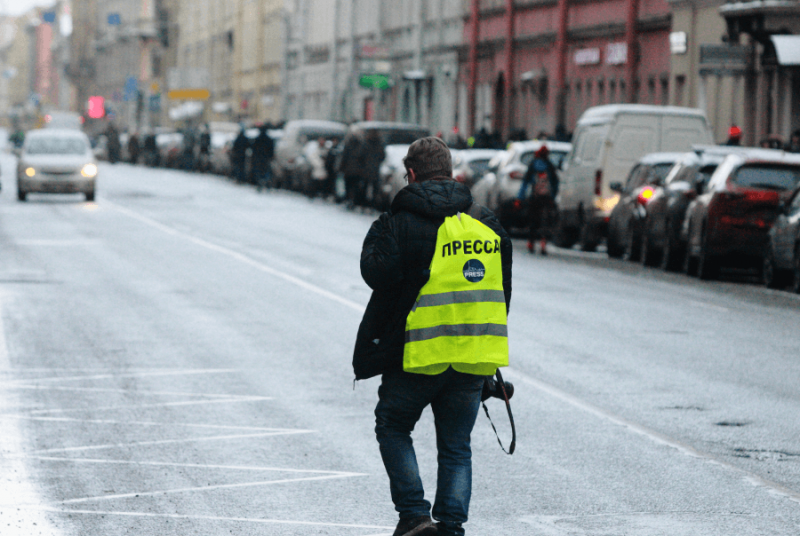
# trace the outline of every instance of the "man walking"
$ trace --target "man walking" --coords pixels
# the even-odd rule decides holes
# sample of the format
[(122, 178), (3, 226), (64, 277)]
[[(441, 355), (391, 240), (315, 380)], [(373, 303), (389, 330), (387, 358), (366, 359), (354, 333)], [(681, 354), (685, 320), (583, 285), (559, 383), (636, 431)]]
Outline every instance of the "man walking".
[[(390, 484), (391, 496), (400, 519), (393, 536), (463, 536), (471, 495), (471, 456), (470, 437), (481, 402), (481, 393), (486, 377), (508, 363), (506, 317), (511, 295), (512, 246), (508, 236), (492, 212), (473, 203), (469, 188), (453, 180), (450, 151), (440, 138), (428, 137), (412, 143), (404, 160), (409, 183), (394, 199), (390, 210), (374, 222), (364, 242), (361, 259), (361, 273), (373, 292), (358, 332), (353, 362), (356, 379), (363, 379), (382, 374), (375, 431)], [(425, 497), (410, 434), (426, 406), (431, 405), (436, 425), (438, 460), (437, 489), (433, 509)]]
[(559, 180), (555, 167), (549, 159), (549, 148), (543, 144), (534, 154), (534, 158), (530, 163), (523, 178), (518, 198), (527, 204), (529, 228), (528, 251), (533, 254), (536, 241), (540, 241), (540, 250), (542, 255), (547, 255), (546, 246), (549, 232), (557, 210), (555, 202), (555, 198), (559, 189)]

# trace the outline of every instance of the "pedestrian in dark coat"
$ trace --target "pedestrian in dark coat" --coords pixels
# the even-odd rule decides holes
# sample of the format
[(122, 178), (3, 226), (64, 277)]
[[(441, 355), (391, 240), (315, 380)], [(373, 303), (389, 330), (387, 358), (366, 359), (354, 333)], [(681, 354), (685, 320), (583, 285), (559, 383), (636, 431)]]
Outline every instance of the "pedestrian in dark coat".
[(245, 133), (245, 129), (241, 129), (239, 133), (233, 142), (229, 155), (234, 179), (238, 182), (244, 182), (246, 177), (245, 174), (245, 164), (246, 152), (249, 147), (250, 143)]
[(366, 142), (363, 147), (362, 158), (361, 173), (356, 204), (363, 206), (367, 206), (370, 202), (367, 198), (367, 193), (370, 185), (372, 186), (373, 198), (376, 190), (379, 186), (379, 174), (380, 166), (386, 156), (385, 149), (381, 137), (380, 132), (376, 130), (369, 130), (366, 137)]
[(529, 227), (529, 238), (527, 246), (529, 252), (534, 253), (535, 241), (540, 241), (541, 255), (547, 255), (546, 244), (550, 229), (554, 222), (556, 210), (555, 199), (559, 189), (559, 181), (556, 169), (549, 158), (549, 148), (543, 144), (535, 153), (534, 158), (530, 163), (523, 178), (518, 198), (526, 205)]
[[(364, 242), (361, 258), (361, 274), (373, 291), (358, 332), (353, 361), (356, 380), (382, 374), (375, 428), (383, 461), (390, 479), (392, 498), (401, 519), (393, 535), (422, 535), (460, 536), (464, 534), (463, 524), (467, 519), (471, 488), (471, 455), (469, 439), (478, 411), (485, 377), (459, 373), (451, 367), (439, 375), (412, 374), (402, 370), (406, 320), (422, 288), (428, 281), (439, 229), (445, 218), (461, 212), (472, 214), (500, 237), (503, 289), (507, 306), (511, 297), (512, 243), (492, 211), (474, 204), (469, 188), (453, 180), (449, 148), (439, 138), (424, 138), (411, 145), (405, 163), (410, 184), (397, 194), (389, 210), (374, 222)], [(431, 404), (436, 422), (437, 447), (448, 451), (446, 456), (440, 449), (437, 493), (432, 515), (440, 522), (434, 527), (431, 520), (431, 504), (425, 500), (410, 435), (424, 408)]]
[(339, 170), (344, 176), (347, 204), (348, 208), (353, 208), (359, 199), (359, 186), (361, 182), (363, 173), (362, 163), (365, 141), (362, 133), (357, 131), (351, 131), (344, 139), (344, 146)]
[(137, 133), (132, 133), (128, 141), (128, 146), (129, 160), (131, 164), (137, 164), (139, 159), (140, 153), (140, 145)]
[(258, 136), (253, 140), (252, 147), (252, 167), (253, 181), (257, 186), (258, 192), (269, 185), (271, 174), (271, 165), (274, 155), (274, 142), (268, 134), (268, 127), (265, 125), (261, 125)]

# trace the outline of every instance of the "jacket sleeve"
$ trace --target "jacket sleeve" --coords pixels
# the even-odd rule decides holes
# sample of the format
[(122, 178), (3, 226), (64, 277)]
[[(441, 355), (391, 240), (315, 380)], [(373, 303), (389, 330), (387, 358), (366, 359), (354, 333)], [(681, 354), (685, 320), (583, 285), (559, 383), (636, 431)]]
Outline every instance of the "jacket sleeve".
[(385, 212), (372, 225), (365, 239), (362, 250), (360, 266), (363, 279), (373, 290), (378, 290), (392, 288), (403, 280), (403, 274), (401, 260), (401, 253), (390, 212)]

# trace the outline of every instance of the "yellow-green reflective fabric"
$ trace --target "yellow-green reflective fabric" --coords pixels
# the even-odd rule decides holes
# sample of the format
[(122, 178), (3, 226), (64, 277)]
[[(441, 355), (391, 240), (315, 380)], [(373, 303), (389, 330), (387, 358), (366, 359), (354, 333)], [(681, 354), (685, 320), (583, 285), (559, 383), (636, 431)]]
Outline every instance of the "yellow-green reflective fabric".
[(493, 375), (498, 367), (508, 365), (507, 313), (502, 281), (502, 265), (499, 236), (484, 224), (466, 214), (446, 218), (438, 232), (436, 250), (430, 266), (430, 280), (421, 290), (415, 305), (407, 319), (404, 352), (404, 371), (432, 375), (443, 373), (450, 365), (459, 372), (480, 375)]

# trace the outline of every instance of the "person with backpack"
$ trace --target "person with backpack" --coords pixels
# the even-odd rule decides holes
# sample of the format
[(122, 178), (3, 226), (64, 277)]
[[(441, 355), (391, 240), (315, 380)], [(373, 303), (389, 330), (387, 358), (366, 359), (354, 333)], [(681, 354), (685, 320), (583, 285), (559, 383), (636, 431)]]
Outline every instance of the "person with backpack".
[[(412, 143), (404, 160), (409, 184), (394, 197), (390, 211), (382, 214), (372, 225), (364, 241), (361, 258), (361, 275), (373, 291), (358, 331), (353, 359), (355, 378), (359, 380), (381, 375), (375, 430), (399, 522), (392, 536), (462, 536), (468, 516), (472, 474), (470, 436), (480, 407), (482, 392), (489, 376), (508, 363), (507, 314), (511, 299), (512, 243), (492, 211), (474, 203), (469, 188), (453, 179), (449, 147), (439, 138), (428, 137)], [(430, 404), (435, 419), (439, 465), (436, 496), (432, 509), (425, 496), (410, 434), (425, 408)]]
[(527, 209), (529, 228), (529, 236), (527, 248), (530, 253), (534, 252), (535, 241), (540, 241), (540, 250), (542, 255), (547, 255), (547, 236), (552, 225), (556, 209), (555, 200), (559, 187), (559, 180), (555, 167), (549, 159), (549, 148), (543, 144), (534, 154), (534, 158), (530, 163), (523, 178), (518, 198), (527, 205)]

